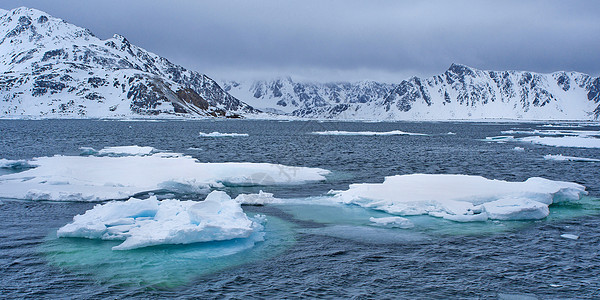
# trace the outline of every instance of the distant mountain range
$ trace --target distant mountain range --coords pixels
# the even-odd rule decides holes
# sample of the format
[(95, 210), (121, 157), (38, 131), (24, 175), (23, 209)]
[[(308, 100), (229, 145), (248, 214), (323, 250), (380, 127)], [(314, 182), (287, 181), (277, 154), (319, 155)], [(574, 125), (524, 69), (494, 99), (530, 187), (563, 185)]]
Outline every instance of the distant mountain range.
[(229, 81), (222, 84), (224, 89), (239, 99), (259, 109), (300, 117), (342, 119), (389, 120), (510, 119), (539, 120), (598, 120), (600, 115), (600, 78), (576, 72), (559, 72), (548, 74), (518, 71), (484, 71), (453, 63), (448, 70), (442, 74), (427, 78), (414, 77), (396, 84), (390, 84), (367, 81), (355, 83), (301, 83), (285, 78), (268, 81), (241, 82)]
[(154, 116), (220, 116), (237, 117), (241, 115), (257, 113), (255, 109), (233, 97), (221, 89), (215, 81), (203, 74), (188, 70), (172, 63), (164, 58), (131, 44), (125, 37), (115, 34), (113, 38), (101, 41), (89, 31), (53, 17), (39, 10), (21, 7), (4, 13), (0, 18), (0, 117), (43, 117), (52, 118), (69, 117), (84, 118)]
[(545, 74), (517, 71), (483, 71), (455, 64), (442, 74), (427, 78), (414, 77), (396, 84), (367, 81), (355, 83), (317, 83), (295, 82), (288, 77), (267, 81), (242, 82), (230, 81), (219, 84), (207, 76), (174, 64), (164, 58), (131, 44), (125, 37), (118, 35), (106, 40), (100, 40), (89, 31), (53, 17), (39, 10), (21, 7), (8, 11), (0, 11), (0, 118), (48, 118), (215, 117), (249, 117), (253, 118), (286, 117), (380, 120), (456, 120), (489, 119), (558, 120), (598, 120), (600, 116), (600, 78), (576, 72), (560, 72)]

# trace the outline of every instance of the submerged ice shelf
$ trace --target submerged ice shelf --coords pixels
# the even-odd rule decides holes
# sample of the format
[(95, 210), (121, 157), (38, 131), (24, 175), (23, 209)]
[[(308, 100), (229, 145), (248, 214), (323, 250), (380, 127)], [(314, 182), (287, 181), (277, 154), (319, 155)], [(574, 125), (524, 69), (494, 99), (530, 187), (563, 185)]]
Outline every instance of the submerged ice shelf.
[(490, 219), (501, 220), (532, 220), (546, 218), (549, 213), (549, 205), (563, 201), (578, 200), (582, 194), (587, 194), (584, 186), (574, 183), (548, 180), (541, 178), (531, 178), (523, 182), (511, 182), (487, 179), (479, 176), (459, 175), (444, 175), (414, 174), (385, 177), (384, 183), (376, 184), (352, 184), (347, 191), (332, 191), (334, 200), (346, 204), (354, 204), (364, 207), (383, 211), (390, 214), (403, 216), (428, 214), (432, 216), (460, 222), (483, 221)]
[[(211, 188), (227, 185), (236, 186), (261, 186), (295, 184), (324, 180), (329, 171), (320, 168), (294, 167), (265, 163), (200, 163), (192, 157), (174, 153), (160, 153), (137, 155), (139, 148), (118, 150), (118, 152), (134, 152), (133, 156), (59, 156), (35, 158), (24, 163), (37, 167), (17, 173), (0, 175), (0, 197), (19, 199), (65, 201), (97, 201), (115, 199), (125, 199), (140, 193), (158, 191), (194, 193), (205, 193)], [(116, 153), (113, 147), (111, 153)]]
[(76, 237), (92, 239), (113, 240), (124, 240), (121, 244), (112, 248), (114, 250), (128, 250), (143, 247), (167, 244), (187, 244), (200, 242), (219, 241), (241, 238), (248, 238), (254, 233), (253, 238), (255, 242), (262, 241), (264, 235), (259, 233), (263, 228), (261, 224), (265, 217), (256, 216), (252, 219), (248, 218), (237, 201), (229, 197), (226, 193), (218, 191), (212, 191), (204, 201), (181, 201), (173, 199), (168, 199), (160, 201), (154, 196), (144, 200), (133, 198), (126, 201), (112, 202), (97, 205), (83, 214), (75, 216), (72, 222), (60, 228), (57, 233), (58, 237)]

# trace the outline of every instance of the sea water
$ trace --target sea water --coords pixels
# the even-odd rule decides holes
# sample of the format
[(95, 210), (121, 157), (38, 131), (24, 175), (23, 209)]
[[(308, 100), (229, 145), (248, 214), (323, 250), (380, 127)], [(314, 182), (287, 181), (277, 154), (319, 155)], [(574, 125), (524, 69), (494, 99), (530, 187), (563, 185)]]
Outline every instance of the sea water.
[[(322, 168), (331, 171), (326, 180), (295, 185), (225, 186), (216, 189), (227, 192), (231, 197), (263, 190), (287, 202), (261, 206), (243, 206), (246, 215), (266, 215), (264, 242), (250, 244), (242, 239), (219, 242), (158, 246), (126, 251), (109, 250), (120, 242), (56, 237), (56, 230), (98, 203), (31, 201), (0, 198), (0, 293), (3, 298), (123, 298), (132, 297), (271, 298), (294, 297), (332, 298), (440, 298), (455, 297), (478, 298), (595, 298), (600, 297), (600, 259), (598, 255), (600, 238), (600, 163), (592, 161), (558, 161), (544, 159), (547, 154), (600, 159), (600, 149), (546, 146), (518, 141), (519, 135), (514, 141), (498, 142), (485, 138), (503, 135), (502, 131), (527, 132), (546, 129), (545, 123), (386, 122), (378, 123), (301, 121), (288, 122), (239, 120), (135, 122), (104, 120), (1, 120), (0, 125), (0, 159), (27, 160), (36, 157), (59, 155), (79, 156), (83, 147), (98, 149), (117, 146), (139, 145), (192, 156), (200, 162), (251, 162)], [(459, 223), (425, 215), (407, 217), (415, 226), (410, 228), (391, 228), (374, 224), (369, 218), (390, 217), (386, 213), (355, 206), (327, 203), (329, 190), (346, 190), (353, 183), (381, 183), (386, 176), (418, 173), (479, 175), (491, 179), (522, 181), (534, 176), (586, 185), (589, 195), (576, 202), (551, 205), (548, 218), (534, 221), (495, 221)], [(183, 192), (161, 196), (201, 201), (206, 194)], [(600, 125), (586, 124), (576, 130), (599, 131)], [(553, 129), (573, 130), (571, 124), (557, 124)], [(342, 135), (314, 134), (316, 132), (346, 132)], [(21, 171), (1, 168), (0, 175)], [(368, 132), (411, 133), (373, 135)], [(215, 132), (224, 134), (201, 135)]]

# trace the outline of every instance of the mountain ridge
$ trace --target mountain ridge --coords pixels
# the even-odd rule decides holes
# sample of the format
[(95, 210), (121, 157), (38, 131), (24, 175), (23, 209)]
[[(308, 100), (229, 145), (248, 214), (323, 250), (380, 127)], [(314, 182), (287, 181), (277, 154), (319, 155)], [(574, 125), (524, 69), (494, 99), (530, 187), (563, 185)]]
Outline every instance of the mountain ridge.
[(99, 40), (90, 30), (76, 26), (32, 8), (20, 7), (7, 12), (0, 17), (0, 116), (5, 117), (111, 117), (120, 118), (149, 116), (174, 117), (239, 117), (245, 114), (252, 114), (258, 111), (228, 94), (213, 80), (204, 74), (188, 70), (144, 49), (131, 44), (126, 38), (118, 34), (106, 40)]
[(373, 81), (319, 83), (309, 82), (294, 82), (291, 78), (257, 81), (245, 84), (233, 81), (226, 81), (222, 83), (223, 88), (238, 98), (261, 110), (266, 105), (273, 109), (292, 116), (331, 119), (400, 120), (458, 120), (481, 119), (566, 120), (598, 120), (600, 116), (600, 78), (573, 71), (569, 72), (561, 71), (546, 74), (524, 71), (502, 71), (480, 70), (463, 65), (454, 63), (444, 73), (424, 78), (414, 76), (397, 84), (380, 83)]
[(600, 78), (577, 72), (557, 72), (544, 74), (524, 71), (500, 71), (480, 70), (459, 64), (453, 64), (443, 73), (423, 78), (415, 76), (396, 83), (385, 83), (367, 80), (353, 83), (343, 82), (320, 83), (296, 82), (289, 77), (245, 83), (230, 81), (219, 84), (205, 74), (189, 70), (151, 52), (132, 44), (123, 36), (116, 34), (111, 38), (102, 41), (90, 31), (31, 8), (20, 7), (0, 14), (0, 118), (135, 118), (139, 117), (178, 118), (200, 117), (303, 118), (354, 120), (457, 120), (492, 119), (541, 120), (600, 120)]

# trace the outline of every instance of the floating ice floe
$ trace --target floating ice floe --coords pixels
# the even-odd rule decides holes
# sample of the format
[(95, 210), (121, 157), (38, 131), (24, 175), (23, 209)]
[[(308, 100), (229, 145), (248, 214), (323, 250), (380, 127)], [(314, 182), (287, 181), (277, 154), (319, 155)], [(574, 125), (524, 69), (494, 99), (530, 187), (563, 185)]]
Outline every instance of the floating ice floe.
[(80, 155), (85, 156), (93, 155), (98, 156), (112, 156), (116, 157), (121, 156), (144, 156), (149, 155), (160, 152), (160, 151), (152, 147), (146, 146), (145, 147), (134, 145), (132, 146), (123, 146), (107, 147), (102, 149), (98, 151), (91, 147), (80, 147), (81, 152)]
[(512, 149), (515, 151), (525, 151), (525, 149), (521, 147), (517, 147), (519, 146), (515, 147)]
[(551, 155), (549, 154), (544, 156), (544, 159), (548, 160), (563, 161), (569, 161), (588, 162), (600, 162), (600, 159), (587, 158), (579, 157), (568, 156), (564, 156), (560, 154), (556, 155)]
[(417, 133), (413, 133), (396, 130), (392, 131), (383, 132), (363, 131), (356, 132), (346, 131), (322, 131), (312, 132), (312, 134), (319, 135), (331, 135), (352, 136), (377, 136), (400, 135), (406, 135), (421, 136), (425, 136), (428, 134)]
[(561, 237), (569, 239), (576, 240), (580, 237), (579, 236), (572, 234), (562, 234)]
[(267, 193), (260, 190), (258, 194), (242, 194), (238, 195), (235, 199), (238, 203), (248, 205), (262, 205), (274, 203), (282, 203), (282, 200), (274, 197), (272, 193)]
[(542, 145), (560, 147), (592, 148), (600, 148), (600, 138), (596, 138), (583, 136), (573, 136), (551, 137), (530, 136), (528, 137), (516, 138), (513, 136), (495, 136), (493, 137), (486, 137), (485, 141), (492, 142), (497, 142), (501, 143), (510, 142), (525, 142)]
[(311, 181), (321, 181), (329, 171), (320, 168), (294, 167), (264, 163), (200, 163), (194, 158), (175, 153), (157, 153), (144, 156), (59, 156), (35, 158), (26, 163), (38, 167), (17, 173), (0, 176), (0, 197), (20, 199), (64, 201), (97, 201), (115, 199), (125, 199), (140, 193), (158, 191), (189, 193), (206, 193), (208, 188), (227, 186), (263, 186), (287, 184), (300, 184)]
[[(182, 201), (170, 199), (160, 201), (154, 196), (144, 200), (133, 198), (123, 202), (111, 202), (96, 206), (82, 215), (75, 216), (72, 222), (60, 228), (57, 233), (58, 237), (76, 237), (92, 239), (113, 240), (124, 240), (121, 244), (112, 248), (114, 250), (126, 250), (144, 247), (167, 244), (187, 244), (200, 242), (219, 241), (241, 238), (247, 238), (254, 232), (261, 231), (263, 227), (264, 217), (256, 215), (254, 219), (248, 218), (237, 201), (230, 198), (226, 193), (218, 191), (212, 191), (204, 201)], [(258, 241), (262, 240), (263, 235), (258, 235)]]
[(248, 134), (244, 133), (225, 133), (215, 132), (207, 133), (201, 132), (200, 131), (199, 136), (204, 137), (245, 137), (249, 136)]
[(566, 147), (589, 148), (600, 148), (600, 138), (585, 137), (577, 136), (551, 137), (544, 137), (532, 136), (530, 137), (519, 138), (518, 141), (550, 146), (561, 147)]
[(400, 217), (383, 217), (379, 218), (371, 217), (369, 220), (377, 225), (382, 226), (386, 226), (404, 228), (410, 228), (414, 227), (414, 225), (411, 221), (406, 218)]
[(14, 160), (0, 159), (0, 168), (3, 169), (7, 169), (18, 170), (32, 168), (36, 167), (36, 165), (31, 164), (29, 161), (25, 160)]
[(525, 220), (545, 218), (549, 213), (549, 205), (562, 201), (578, 200), (582, 194), (587, 194), (584, 186), (575, 183), (556, 181), (540, 178), (531, 178), (523, 182), (511, 182), (487, 179), (479, 176), (459, 175), (442, 175), (414, 174), (385, 177), (384, 183), (376, 184), (352, 184), (347, 191), (331, 191), (334, 200), (342, 203), (353, 204), (368, 208), (380, 210), (396, 215), (419, 215), (426, 214), (459, 222), (484, 221), (489, 219), (504, 220)]
[(508, 130), (506, 131), (501, 131), (502, 134), (524, 134), (541, 135), (558, 136), (556, 135), (565, 136), (574, 136), (587, 137), (600, 136), (600, 131), (580, 130)]

